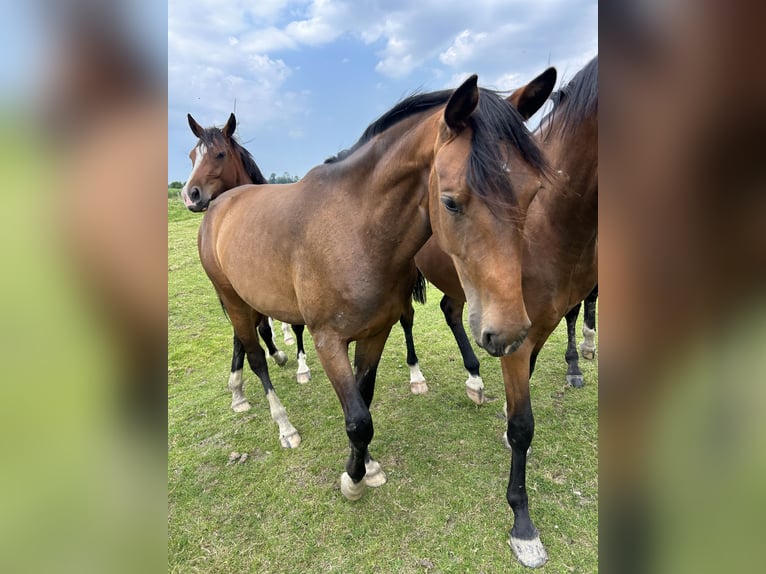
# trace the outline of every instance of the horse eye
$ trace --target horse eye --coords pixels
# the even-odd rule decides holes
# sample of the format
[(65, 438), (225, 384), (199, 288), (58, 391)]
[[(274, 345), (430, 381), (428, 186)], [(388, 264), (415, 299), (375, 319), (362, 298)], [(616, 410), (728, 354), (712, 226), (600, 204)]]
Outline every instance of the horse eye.
[(219, 152), (216, 156), (216, 159), (220, 159), (219, 160), (224, 158), (226, 154), (222, 151), (223, 152)]
[(441, 202), (450, 213), (456, 214), (460, 212), (460, 208), (458, 204), (455, 199), (449, 196), (444, 196), (441, 198)]

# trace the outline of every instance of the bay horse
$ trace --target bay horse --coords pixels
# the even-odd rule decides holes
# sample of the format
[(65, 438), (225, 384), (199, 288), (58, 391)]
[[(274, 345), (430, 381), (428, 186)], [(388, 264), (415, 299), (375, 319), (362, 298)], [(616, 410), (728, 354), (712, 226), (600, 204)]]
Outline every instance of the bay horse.
[[(506, 396), (507, 431), (504, 438), (512, 453), (507, 499), (515, 516), (509, 543), (521, 563), (532, 568), (547, 562), (547, 554), (529, 514), (525, 480), (527, 454), (534, 432), (534, 419), (530, 400), (529, 383), (538, 354), (563, 317), (595, 289), (597, 283), (598, 191), (597, 113), (598, 107), (598, 61), (597, 56), (574, 76), (567, 85), (552, 95), (554, 107), (543, 119), (535, 135), (559, 176), (553, 180), (554, 186), (541, 189), (529, 206), (523, 237), (522, 282), (524, 303), (531, 321), (527, 336), (518, 350), (500, 358)], [(449, 264), (451, 258), (444, 251), (437, 235), (433, 235), (416, 256), (417, 265), (427, 279), (461, 304), (454, 320), (462, 330), (462, 302), (466, 297), (459, 291), (459, 274)], [(513, 93), (509, 99), (517, 105), (529, 99), (528, 89), (533, 82)], [(484, 398), (473, 388), (476, 401)]]
[[(191, 115), (187, 113), (187, 119), (192, 133), (199, 138), (190, 155), (194, 154), (193, 165), (197, 159), (199, 164), (186, 183), (187, 192), (192, 198), (204, 188), (211, 197), (216, 197), (228, 189), (247, 184), (263, 184), (268, 183), (249, 151), (241, 145), (234, 135), (237, 125), (236, 115), (231, 113), (222, 130), (216, 127), (202, 128)], [(290, 345), (296, 342), (290, 331), (291, 327), (297, 339), (297, 357), (299, 366), (296, 377), (299, 383), (307, 383), (310, 379), (310, 371), (307, 365), (303, 339), (304, 326), (282, 323), (283, 339), (286, 344)], [(269, 317), (269, 325), (273, 326), (273, 321)]]
[[(482, 404), (486, 401), (483, 381), (480, 374), (480, 362), (473, 350), (463, 324), (463, 312), (466, 302), (465, 294), (451, 258), (437, 246), (434, 238), (430, 238), (416, 256), (415, 261), (419, 269), (426, 269), (428, 273), (427, 279), (444, 294), (439, 304), (445, 319), (455, 339), (462, 357), (464, 366), (469, 375), (465, 383), (468, 397), (477, 404)], [(507, 99), (519, 112), (526, 121), (543, 106), (554, 89), (557, 75), (555, 68), (550, 67), (527, 84), (515, 90)], [(407, 352), (406, 361), (410, 371), (410, 389), (413, 394), (424, 394), (428, 392), (427, 382), (420, 369), (413, 338), (413, 311), (409, 314), (405, 314), (401, 320)]]
[[(417, 273), (413, 258), (432, 233), (453, 258), (470, 304), (470, 328), (482, 347), (494, 357), (512, 353), (522, 346), (531, 324), (521, 294), (522, 229), (527, 207), (553, 172), (540, 148), (527, 130), (520, 115), (494, 92), (478, 88), (475, 74), (454, 90), (417, 94), (402, 101), (370, 125), (355, 144), (331, 161), (313, 168), (297, 183), (281, 185), (249, 185), (237, 187), (213, 199), (203, 188), (192, 199), (184, 189), (181, 196), (188, 208), (207, 212), (199, 229), (198, 246), (202, 264), (229, 316), (252, 369), (263, 381), (270, 377), (256, 327), (265, 315), (310, 329), (320, 361), (340, 401), (351, 450), (340, 482), (342, 495), (351, 500), (359, 500), (367, 486), (383, 485), (386, 476), (368, 452), (374, 432), (370, 410), (378, 364), (390, 330), (410, 302)], [(349, 357), (349, 343), (356, 341), (353, 369)], [(311, 217), (305, 217), (306, 200), (312, 203)]]
[[(189, 155), (193, 165), (192, 170), (181, 192), (181, 196), (195, 199), (204, 194), (208, 197), (215, 198), (232, 188), (247, 184), (267, 184), (266, 180), (250, 153), (234, 137), (237, 124), (236, 117), (232, 112), (223, 128), (202, 128), (190, 114), (186, 114), (189, 126), (198, 141)], [(281, 445), (286, 448), (294, 448), (300, 445), (301, 437), (290, 421), (270, 381), (261, 379), (272, 417), (279, 428)], [(231, 409), (237, 412), (245, 412), (252, 407), (244, 394), (243, 382), (244, 348), (234, 332), (232, 358), (228, 387), (232, 395)], [(270, 317), (265, 317), (258, 323), (258, 329), (267, 346), (270, 355), (279, 366), (285, 366), (288, 357), (277, 348), (273, 340)], [(296, 376), (299, 383), (307, 383), (310, 379), (310, 371), (307, 365), (303, 339), (303, 325), (293, 325), (293, 330), (296, 336), (298, 368)], [(192, 211), (198, 211), (194, 203), (186, 206)], [(287, 341), (286, 329), (287, 324), (283, 322), (283, 332)]]

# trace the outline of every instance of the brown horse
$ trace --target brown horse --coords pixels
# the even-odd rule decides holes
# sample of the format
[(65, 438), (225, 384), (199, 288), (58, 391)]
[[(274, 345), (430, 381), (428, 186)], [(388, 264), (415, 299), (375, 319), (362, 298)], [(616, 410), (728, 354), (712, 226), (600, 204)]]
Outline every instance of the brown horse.
[[(530, 324), (521, 295), (522, 226), (527, 208), (550, 171), (545, 157), (513, 108), (493, 92), (479, 89), (473, 75), (456, 90), (415, 95), (401, 102), (368, 127), (358, 142), (328, 163), (313, 168), (299, 183), (283, 185), (253, 185), (238, 187), (214, 199), (203, 188), (194, 199), (181, 193), (188, 208), (206, 212), (197, 241), (202, 263), (232, 321), (237, 340), (243, 345), (251, 368), (264, 382), (270, 378), (255, 326), (266, 315), (294, 324), (305, 324), (311, 331), (320, 361), (341, 402), (351, 450), (341, 481), (341, 492), (352, 501), (362, 496), (366, 484), (382, 484), (386, 479), (367, 451), (374, 433), (370, 410), (378, 363), (391, 328), (410, 301), (416, 277), (414, 256), (433, 232), (454, 259), (471, 305), (471, 330), (478, 341), (493, 357), (515, 352), (524, 342)], [(309, 198), (313, 207), (310, 218), (299, 208)], [(350, 341), (356, 341), (353, 369), (348, 357)]]
[[(432, 236), (415, 257), (417, 268), (428, 271), (427, 279), (443, 293), (440, 305), (447, 324), (451, 330), (459, 348), (465, 368), (469, 375), (465, 383), (468, 396), (477, 404), (485, 403), (484, 385), (480, 375), (480, 363), (474, 352), (463, 325), (463, 312), (466, 302), (465, 294), (451, 258), (437, 246), (436, 240)], [(547, 100), (554, 88), (557, 75), (555, 68), (551, 67), (528, 83), (513, 92), (508, 100), (526, 120), (536, 113)], [(401, 321), (407, 349), (407, 361), (410, 371), (410, 388), (413, 394), (424, 394), (428, 392), (427, 382), (419, 367), (418, 357), (415, 350), (412, 332), (413, 316), (405, 314)]]
[[(204, 194), (209, 197), (217, 197), (228, 190), (246, 184), (263, 184), (268, 183), (251, 155), (235, 138), (236, 116), (232, 113), (223, 128), (212, 127), (206, 129), (200, 126), (189, 113), (187, 117), (191, 131), (199, 140), (189, 154), (193, 165), (191, 173), (181, 192), (182, 197), (195, 199)], [(244, 349), (235, 332), (228, 387), (232, 394), (231, 408), (236, 412), (244, 412), (252, 407), (244, 395), (243, 384)], [(290, 422), (286, 412), (269, 380), (262, 381), (269, 404), (272, 418), (279, 427), (281, 445), (286, 448), (298, 447), (302, 438)], [(273, 342), (270, 318), (265, 317), (258, 323), (258, 330), (266, 344), (270, 355), (279, 366), (285, 366), (288, 357)], [(298, 365), (297, 380), (302, 383), (308, 382), (310, 378), (303, 342), (303, 325), (297, 325), (292, 328), (296, 332)], [(195, 207), (191, 204), (190, 209), (194, 211)]]
[[(533, 436), (534, 424), (529, 391), (529, 382), (538, 354), (550, 335), (564, 316), (593, 290), (597, 282), (597, 216), (598, 198), (597, 151), (598, 61), (595, 57), (567, 85), (552, 96), (554, 108), (543, 120), (536, 134), (551, 163), (561, 173), (555, 186), (541, 189), (528, 209), (524, 232), (522, 278), (524, 302), (532, 324), (525, 340), (517, 352), (500, 358), (506, 393), (508, 425), (506, 438), (512, 451), (511, 471), (507, 497), (515, 518), (509, 542), (518, 559), (527, 566), (541, 566), (548, 558), (529, 515), (525, 481), (527, 451)], [(466, 299), (460, 289), (459, 275), (451, 265), (451, 258), (441, 249), (438, 235), (434, 235), (416, 256), (417, 265), (426, 277), (447, 295), (441, 304), (444, 311), (453, 311), (455, 324), (462, 330), (462, 306)], [(510, 99), (518, 105), (529, 98), (528, 85), (514, 93)], [(468, 395), (480, 402), (483, 389), (472, 388), (468, 379)]]

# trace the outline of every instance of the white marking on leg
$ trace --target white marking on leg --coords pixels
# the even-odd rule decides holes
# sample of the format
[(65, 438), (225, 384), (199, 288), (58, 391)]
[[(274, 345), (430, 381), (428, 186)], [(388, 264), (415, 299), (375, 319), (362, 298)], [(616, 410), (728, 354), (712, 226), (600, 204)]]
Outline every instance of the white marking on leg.
[(592, 359), (595, 357), (596, 347), (595, 337), (596, 333), (595, 329), (591, 329), (584, 325), (582, 331), (584, 340), (580, 345), (580, 350), (583, 358)]
[(287, 346), (294, 344), (294, 340), (291, 329), (290, 325), (288, 323), (282, 322), (282, 326), (283, 338), (284, 342)]
[(278, 425), (280, 433), (280, 443), (285, 448), (296, 448), (301, 443), (301, 438), (294, 426), (290, 423), (285, 409), (278, 398), (273, 389), (268, 391), (267, 396), (269, 404), (271, 416), (275, 423)]
[(418, 362), (413, 365), (409, 365), (410, 375), (410, 389), (413, 394), (425, 394), (428, 392), (428, 388), (426, 380), (419, 367)]
[(231, 408), (236, 412), (243, 412), (248, 410), (252, 407), (247, 400), (243, 392), (243, 373), (242, 369), (240, 369), (231, 373), (228, 383), (228, 387), (232, 394), (232, 399)]
[(311, 373), (306, 361), (306, 354), (301, 351), (298, 355), (298, 367), (296, 375), (298, 383), (303, 384), (308, 383), (311, 379)]
[(469, 376), (465, 383), (467, 394), (472, 401), (477, 404), (483, 404), (485, 402), (483, 379), (479, 376), (469, 375)]

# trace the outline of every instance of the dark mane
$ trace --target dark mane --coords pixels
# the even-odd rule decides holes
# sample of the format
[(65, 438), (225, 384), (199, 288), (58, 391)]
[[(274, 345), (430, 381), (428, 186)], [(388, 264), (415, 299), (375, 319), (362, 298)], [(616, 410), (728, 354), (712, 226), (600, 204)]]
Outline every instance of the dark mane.
[(546, 135), (546, 139), (552, 132), (557, 132), (563, 136), (572, 135), (574, 129), (588, 117), (598, 112), (598, 56), (596, 56), (577, 73), (567, 85), (553, 93), (549, 98), (553, 103), (553, 109), (541, 120), (540, 125), (545, 125), (548, 121), (551, 131)]
[[(520, 113), (496, 92), (481, 87), (477, 110), (472, 114), (470, 126), (473, 130), (471, 155), (468, 161), (467, 182), (475, 194), (500, 204), (516, 204), (516, 199), (507, 170), (509, 161), (501, 141), (517, 149), (522, 157), (530, 166), (546, 175), (550, 174), (551, 170), (542, 152), (526, 127)], [(369, 125), (356, 143), (351, 147), (327, 159), (324, 163), (336, 163), (342, 161), (376, 136), (409, 117), (432, 110), (447, 103), (453, 91), (445, 90), (429, 93), (413, 94), (400, 102)]]
[[(230, 140), (234, 150), (239, 156), (246, 172), (254, 184), (263, 184), (268, 183), (251, 155), (233, 136)], [(220, 128), (214, 127), (204, 129), (200, 141), (212, 149), (225, 147), (225, 138)]]

